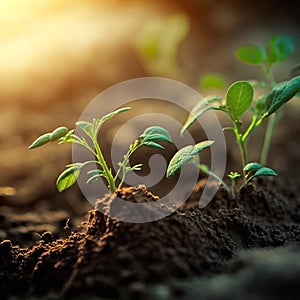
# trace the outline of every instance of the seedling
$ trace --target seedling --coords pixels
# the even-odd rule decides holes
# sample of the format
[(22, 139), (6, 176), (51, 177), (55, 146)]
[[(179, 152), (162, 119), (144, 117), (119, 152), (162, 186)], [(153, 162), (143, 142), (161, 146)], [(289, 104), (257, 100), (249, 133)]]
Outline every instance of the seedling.
[[(60, 192), (65, 190), (73, 185), (76, 181), (83, 167), (91, 163), (96, 163), (100, 168), (89, 171), (87, 172), (90, 177), (87, 181), (87, 183), (95, 182), (97, 180), (101, 177), (105, 178), (109, 189), (112, 194), (117, 190), (121, 188), (128, 172), (141, 170), (142, 164), (137, 164), (133, 166), (128, 165), (130, 157), (136, 150), (142, 146), (146, 146), (161, 149), (165, 148), (158, 142), (167, 142), (172, 143), (171, 136), (167, 130), (158, 126), (153, 126), (148, 128), (130, 145), (127, 153), (123, 156), (123, 160), (118, 163), (119, 168), (115, 175), (113, 172), (108, 166), (105, 160), (97, 138), (99, 130), (102, 124), (116, 115), (128, 111), (131, 107), (126, 107), (114, 111), (106, 115), (99, 119), (95, 119), (91, 122), (83, 121), (76, 122), (76, 125), (88, 136), (90, 143), (83, 137), (80, 137), (74, 133), (74, 129), (70, 130), (65, 127), (60, 127), (49, 133), (44, 134), (35, 140), (28, 149), (31, 149), (39, 147), (49, 142), (58, 141), (59, 144), (66, 143), (73, 143), (81, 145), (94, 154), (96, 160), (90, 161), (73, 163), (66, 166), (66, 170), (61, 173), (57, 179), (56, 184), (57, 187)], [(121, 179), (117, 186), (117, 182), (120, 175)]]
[[(231, 188), (205, 165), (197, 164), (201, 171), (212, 176), (219, 181), (234, 199), (236, 196), (236, 179), (242, 177), (243, 180), (242, 185), (246, 185), (257, 176), (277, 176), (276, 172), (269, 168), (263, 166), (266, 160), (272, 134), (277, 116), (282, 107), (298, 93), (300, 92), (300, 75), (286, 81), (276, 84), (273, 78), (272, 67), (275, 63), (282, 61), (287, 58), (293, 49), (292, 39), (282, 36), (278, 36), (270, 40), (270, 49), (268, 54), (263, 46), (245, 46), (238, 49), (237, 56), (246, 63), (260, 65), (267, 77), (268, 82), (239, 81), (235, 82), (228, 88), (225, 99), (219, 96), (209, 96), (202, 99), (192, 110), (181, 131), (181, 135), (200, 117), (206, 112), (210, 110), (214, 110), (221, 111), (227, 114), (232, 122), (232, 126), (224, 128), (222, 130), (232, 130), (235, 136), (240, 152), (243, 174), (231, 171), (228, 175), (231, 181)], [(262, 153), (261, 163), (253, 162), (249, 162), (247, 144), (249, 137), (255, 128), (259, 127), (266, 118), (271, 118), (267, 128)], [(193, 158), (197, 156), (199, 152), (190, 152), (189, 160), (183, 159), (177, 154), (182, 152), (181, 148), (171, 160), (168, 168), (167, 177), (173, 176), (173, 169), (179, 170), (173, 166), (182, 166)], [(268, 93), (261, 95), (254, 99), (254, 87), (259, 86), (267, 89)], [(253, 114), (249, 125), (245, 126), (242, 119), (245, 113)]]

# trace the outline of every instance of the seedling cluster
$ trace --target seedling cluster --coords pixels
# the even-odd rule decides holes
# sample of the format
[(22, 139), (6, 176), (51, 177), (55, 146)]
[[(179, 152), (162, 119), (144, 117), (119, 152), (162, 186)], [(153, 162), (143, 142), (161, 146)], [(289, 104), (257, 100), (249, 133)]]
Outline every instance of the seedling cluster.
[[(292, 38), (288, 36), (277, 36), (270, 39), (268, 52), (263, 46), (249, 45), (240, 47), (235, 54), (242, 62), (260, 66), (266, 77), (267, 81), (239, 81), (235, 82), (228, 88), (225, 99), (220, 96), (208, 96), (201, 100), (192, 110), (181, 131), (181, 135), (200, 117), (206, 112), (210, 110), (223, 111), (230, 119), (233, 125), (222, 130), (230, 130), (234, 133), (240, 152), (242, 168), (242, 174), (232, 171), (227, 175), (232, 183), (230, 187), (220, 178), (209, 169), (206, 165), (200, 164), (194, 159), (202, 149), (199, 151), (192, 151), (187, 154), (185, 150), (188, 146), (178, 151), (170, 162), (167, 172), (168, 177), (172, 176), (182, 166), (189, 161), (194, 161), (198, 166), (202, 172), (212, 176), (221, 183), (231, 196), (232, 198), (236, 198), (236, 179), (242, 177), (242, 186), (247, 184), (256, 177), (261, 176), (277, 176), (276, 172), (270, 168), (264, 166), (267, 160), (268, 152), (275, 123), (280, 113), (282, 107), (285, 104), (300, 92), (300, 76), (294, 77), (287, 81), (276, 83), (273, 74), (273, 66), (278, 63), (286, 59), (293, 51), (294, 47), (294, 43)], [(260, 162), (249, 162), (247, 142), (254, 129), (260, 126), (265, 119), (269, 119), (261, 154), (261, 158)], [(245, 113), (252, 113), (252, 118), (250, 124), (246, 128), (242, 118)], [(265, 89), (266, 93), (260, 95), (254, 100), (254, 88), (261, 87)], [(207, 141), (205, 145), (211, 145), (212, 141)]]
[[(67, 165), (65, 170), (59, 176), (56, 182), (57, 190), (63, 191), (72, 186), (76, 181), (83, 167), (91, 163), (95, 163), (100, 167), (96, 169), (88, 171), (89, 178), (87, 183), (95, 182), (97, 180), (102, 176), (106, 181), (110, 192), (114, 193), (117, 188), (121, 188), (124, 182), (126, 175), (131, 171), (137, 171), (141, 169), (142, 164), (137, 164), (133, 166), (128, 165), (130, 157), (140, 146), (146, 146), (154, 148), (165, 149), (159, 142), (167, 142), (172, 143), (171, 136), (167, 130), (158, 126), (153, 126), (148, 128), (130, 145), (127, 153), (123, 156), (123, 160), (118, 163), (119, 168), (114, 175), (112, 169), (108, 167), (107, 163), (104, 158), (101, 148), (98, 141), (98, 133), (103, 123), (112, 118), (118, 114), (128, 111), (131, 107), (126, 107), (114, 111), (106, 115), (99, 119), (95, 119), (91, 122), (83, 121), (76, 122), (76, 125), (86, 134), (90, 141), (87, 141), (85, 137), (80, 137), (74, 133), (74, 129), (70, 130), (65, 127), (60, 127), (54, 130), (50, 133), (46, 133), (35, 140), (28, 149), (32, 149), (38, 147), (50, 142), (56, 141), (60, 144), (65, 143), (74, 143), (83, 146), (93, 154), (96, 160), (83, 162), (79, 162)], [(117, 184), (120, 175), (121, 179), (118, 185)]]
[[(211, 146), (215, 142), (208, 140), (192, 145), (185, 146), (177, 152), (169, 162), (166, 177), (171, 177), (180, 170), (183, 165), (192, 162), (204, 173), (213, 177), (222, 184), (232, 198), (236, 198), (237, 192), (236, 183), (238, 178), (242, 179), (242, 186), (246, 185), (255, 178), (261, 176), (277, 176), (276, 172), (270, 168), (265, 166), (275, 124), (283, 106), (300, 92), (300, 75), (283, 82), (275, 82), (273, 74), (273, 66), (277, 63), (284, 61), (294, 51), (294, 40), (288, 36), (277, 36), (270, 39), (268, 51), (264, 46), (250, 45), (242, 46), (237, 50), (236, 55), (238, 59), (247, 64), (259, 65), (265, 75), (267, 81), (238, 81), (231, 84), (224, 99), (220, 96), (216, 95), (204, 97), (192, 110), (181, 131), (183, 135), (192, 124), (206, 112), (212, 110), (224, 112), (230, 118), (232, 126), (222, 129), (233, 131), (240, 152), (241, 160), (241, 172), (232, 171), (226, 176), (230, 179), (230, 184), (211, 171), (209, 167), (204, 164), (199, 163), (197, 159), (200, 152)], [(132, 154), (141, 146), (165, 149), (159, 142), (173, 143), (168, 130), (158, 126), (149, 127), (130, 145), (127, 153), (123, 156), (123, 160), (118, 163), (119, 168), (115, 174), (105, 161), (97, 138), (100, 127), (108, 120), (121, 113), (128, 111), (130, 107), (125, 107), (114, 111), (99, 119), (95, 119), (91, 122), (81, 121), (75, 123), (85, 134), (89, 138), (80, 137), (66, 127), (60, 127), (39, 137), (29, 148), (32, 149), (54, 141), (60, 143), (74, 143), (79, 144), (94, 154), (95, 160), (70, 164), (66, 166), (66, 170), (61, 173), (57, 180), (56, 184), (59, 191), (63, 191), (74, 184), (84, 166), (91, 163), (95, 163), (100, 167), (88, 172), (89, 178), (87, 183), (91, 183), (102, 177), (106, 180), (107, 186), (112, 193), (121, 188), (128, 172), (141, 170), (142, 164), (130, 165), (129, 160)], [(260, 162), (250, 162), (248, 154), (248, 141), (250, 136), (256, 128), (260, 126), (265, 119), (269, 119), (262, 148)], [(247, 127), (243, 121), (246, 113), (253, 115)], [(261, 94), (255, 98), (255, 91), (257, 87), (265, 89), (265, 93)], [(217, 81), (219, 86), (221, 81)]]

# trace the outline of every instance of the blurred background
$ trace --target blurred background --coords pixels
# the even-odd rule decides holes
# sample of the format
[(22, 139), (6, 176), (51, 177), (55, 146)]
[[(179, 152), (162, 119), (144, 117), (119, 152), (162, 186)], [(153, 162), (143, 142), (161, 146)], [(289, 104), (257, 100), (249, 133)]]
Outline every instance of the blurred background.
[[(161, 76), (178, 80), (200, 91), (199, 80), (207, 72), (223, 74), (229, 84), (235, 80), (259, 78), (261, 75), (256, 67), (244, 65), (236, 59), (234, 53), (236, 48), (246, 42), (266, 44), (269, 38), (277, 34), (288, 34), (299, 36), (300, 30), (299, 9), (295, 1), (287, 0), (276, 3), (270, 0), (260, 1), (226, 0), (222, 1), (206, 0), (135, 0), (0, 0), (0, 194), (0, 210), (18, 209), (25, 210), (33, 207), (39, 211), (51, 210), (58, 207), (68, 211), (67, 215), (73, 213), (77, 214), (91, 207), (82, 197), (76, 188), (61, 194), (56, 191), (55, 180), (57, 176), (71, 159), (70, 145), (59, 146), (51, 145), (36, 151), (28, 151), (27, 147), (37, 136), (62, 125), (72, 128), (87, 104), (104, 89), (127, 79), (145, 76)], [(297, 51), (277, 72), (278, 80), (288, 79), (290, 69), (300, 61), (300, 55)]]

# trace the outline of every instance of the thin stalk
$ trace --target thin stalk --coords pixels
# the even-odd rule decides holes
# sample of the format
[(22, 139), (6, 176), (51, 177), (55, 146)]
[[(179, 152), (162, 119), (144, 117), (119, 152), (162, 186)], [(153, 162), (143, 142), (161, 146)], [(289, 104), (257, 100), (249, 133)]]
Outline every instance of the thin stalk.
[(243, 135), (240, 132), (239, 128), (239, 124), (236, 122), (234, 122), (235, 125), (234, 130), (236, 137), (237, 142), (240, 152), (242, 163), (243, 168), (248, 162), (248, 155), (246, 145), (246, 140), (243, 139)]
[(246, 142), (247, 139), (250, 134), (256, 126), (257, 116), (258, 115), (253, 115), (251, 124), (249, 126), (245, 133), (243, 134), (242, 139), (243, 142)]
[(270, 116), (269, 118), (267, 127), (265, 135), (264, 142), (261, 154), (260, 162), (263, 166), (264, 165), (267, 163), (268, 154), (272, 137), (275, 125), (278, 118), (278, 113), (274, 113), (276, 114)]
[[(266, 132), (265, 134), (263, 146), (261, 154), (260, 162), (263, 166), (267, 163), (268, 155), (272, 137), (275, 125), (278, 118), (278, 113), (277, 111), (274, 115), (270, 116), (268, 122)], [(267, 65), (267, 66), (262, 68), (270, 84), (270, 89), (272, 89), (276, 84), (276, 83), (273, 76), (272, 67)]]
[(209, 169), (206, 165), (200, 164), (198, 166), (201, 171), (208, 175), (211, 175), (213, 177), (222, 184), (225, 189), (228, 193), (230, 195), (231, 195), (231, 191), (227, 184), (216, 174)]
[(139, 140), (137, 140), (130, 146), (134, 146), (132, 148), (130, 147), (128, 151), (124, 157), (124, 159), (119, 168), (114, 178), (114, 181), (115, 183), (117, 179), (122, 169), (123, 169), (122, 179), (121, 180), (118, 186), (118, 190), (123, 184), (125, 179), (126, 173), (124, 170), (126, 166), (129, 162), (129, 160), (130, 156), (143, 144), (136, 142)]
[(108, 167), (105, 161), (99, 145), (97, 141), (96, 142), (95, 140), (94, 145), (96, 151), (96, 155), (100, 165), (102, 166), (105, 177), (108, 183), (108, 187), (111, 192), (114, 193), (116, 189), (115, 184), (115, 182), (111, 172)]

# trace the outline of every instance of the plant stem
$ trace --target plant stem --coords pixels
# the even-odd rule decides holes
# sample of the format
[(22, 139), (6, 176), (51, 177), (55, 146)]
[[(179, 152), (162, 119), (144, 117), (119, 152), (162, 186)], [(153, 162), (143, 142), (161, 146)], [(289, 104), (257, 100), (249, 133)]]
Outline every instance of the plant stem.
[(240, 132), (239, 127), (240, 125), (238, 120), (234, 122), (235, 127), (234, 128), (234, 132), (236, 136), (237, 143), (240, 151), (242, 163), (242, 167), (244, 167), (248, 162), (248, 155), (246, 145), (246, 141), (243, 137), (243, 136)]
[(111, 172), (108, 167), (105, 161), (99, 145), (97, 141), (98, 140), (94, 140), (94, 145), (99, 163), (102, 166), (105, 177), (108, 183), (108, 187), (111, 192), (114, 193), (116, 189), (115, 184), (115, 182)]
[(209, 169), (206, 165), (200, 164), (198, 166), (201, 171), (208, 175), (211, 175), (213, 177), (222, 184), (225, 189), (228, 193), (230, 195), (231, 195), (231, 191), (227, 184), (216, 174)]
[(123, 184), (125, 179), (126, 173), (127, 175), (126, 168), (127, 164), (129, 163), (129, 159), (132, 154), (143, 144), (139, 143), (139, 140), (136, 140), (135, 142), (130, 145), (128, 152), (124, 155), (124, 159), (119, 168), (114, 178), (114, 181), (115, 183), (122, 169), (123, 172), (122, 177), (122, 178), (118, 186), (118, 190)]
[[(278, 112), (274, 113), (276, 114), (270, 116), (268, 122), (266, 132), (265, 134), (263, 146), (261, 154), (260, 162), (263, 166), (267, 163), (268, 155), (272, 137), (275, 125), (278, 118)], [(270, 89), (272, 89), (276, 84), (276, 83), (273, 76), (272, 67), (270, 66), (266, 66), (268, 67), (263, 68), (263, 70), (270, 84)]]
[(247, 139), (250, 134), (256, 126), (257, 116), (258, 115), (253, 115), (251, 124), (249, 126), (247, 130), (243, 135), (242, 138), (243, 142), (246, 142)]
[(267, 163), (268, 154), (272, 137), (274, 128), (277, 120), (278, 118), (278, 113), (274, 113), (276, 114), (270, 116), (268, 122), (264, 140), (264, 142), (261, 154), (260, 162), (263, 166), (264, 165)]

